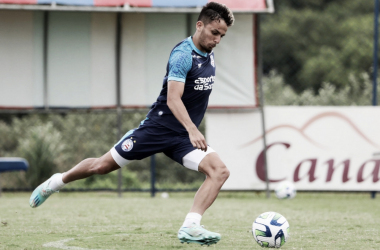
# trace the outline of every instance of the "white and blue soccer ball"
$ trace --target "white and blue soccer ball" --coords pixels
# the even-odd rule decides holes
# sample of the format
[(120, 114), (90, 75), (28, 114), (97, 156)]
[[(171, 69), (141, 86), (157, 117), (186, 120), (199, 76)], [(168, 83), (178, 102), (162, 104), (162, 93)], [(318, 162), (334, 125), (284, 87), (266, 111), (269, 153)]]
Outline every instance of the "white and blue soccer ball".
[(285, 217), (278, 213), (274, 212), (266, 212), (255, 218), (257, 219), (253, 222), (252, 229), (252, 233), (255, 240), (261, 247), (270, 248), (279, 248), (285, 244), (289, 239), (289, 224)]
[(296, 195), (296, 189), (293, 183), (288, 181), (285, 181), (281, 182), (276, 186), (275, 191), (276, 197), (279, 199), (291, 199), (295, 197)]

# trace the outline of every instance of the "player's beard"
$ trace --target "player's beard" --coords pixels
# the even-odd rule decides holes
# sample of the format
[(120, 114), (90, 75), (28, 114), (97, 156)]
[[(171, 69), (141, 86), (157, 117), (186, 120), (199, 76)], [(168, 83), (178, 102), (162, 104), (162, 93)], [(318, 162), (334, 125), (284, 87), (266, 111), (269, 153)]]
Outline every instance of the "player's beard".
[(212, 48), (211, 50), (209, 49), (206, 50), (207, 53), (211, 53), (212, 52)]
[(211, 53), (212, 49), (211, 47), (211, 49), (207, 47), (206, 38), (207, 35), (205, 34), (205, 30), (202, 30), (200, 37), (200, 43), (199, 43), (203, 50), (207, 52), (207, 53)]
[(207, 53), (211, 53), (212, 49), (208, 49), (207, 47), (203, 47), (204, 49)]

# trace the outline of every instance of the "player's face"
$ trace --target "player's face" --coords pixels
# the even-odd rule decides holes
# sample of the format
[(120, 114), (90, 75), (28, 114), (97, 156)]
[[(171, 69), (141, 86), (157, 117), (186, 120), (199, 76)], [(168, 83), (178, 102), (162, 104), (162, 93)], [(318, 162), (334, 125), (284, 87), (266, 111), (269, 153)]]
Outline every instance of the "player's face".
[(228, 28), (224, 20), (220, 19), (221, 20), (216, 20), (211, 22), (206, 25), (202, 24), (204, 23), (200, 21), (199, 20), (196, 27), (200, 29), (200, 34), (199, 43), (202, 48), (205, 52), (210, 53), (215, 46), (220, 42), (222, 37), (224, 37), (226, 33)]

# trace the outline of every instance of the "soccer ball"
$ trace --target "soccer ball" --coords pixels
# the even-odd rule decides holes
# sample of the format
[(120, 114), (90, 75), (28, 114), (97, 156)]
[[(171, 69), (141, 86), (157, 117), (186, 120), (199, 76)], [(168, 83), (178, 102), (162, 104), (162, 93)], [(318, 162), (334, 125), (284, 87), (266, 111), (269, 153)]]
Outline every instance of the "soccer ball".
[(161, 198), (167, 199), (168, 197), (169, 199), (169, 194), (167, 192), (163, 192), (162, 194), (161, 192)]
[(284, 181), (280, 183), (279, 183), (275, 189), (275, 193), (278, 199), (291, 199), (295, 197), (296, 195), (296, 190), (294, 184), (288, 181)]
[(284, 245), (289, 238), (289, 224), (284, 216), (278, 213), (274, 212), (266, 212), (255, 218), (257, 219), (253, 222), (252, 229), (252, 233), (254, 238), (259, 245), (263, 247), (270, 248), (279, 248)]

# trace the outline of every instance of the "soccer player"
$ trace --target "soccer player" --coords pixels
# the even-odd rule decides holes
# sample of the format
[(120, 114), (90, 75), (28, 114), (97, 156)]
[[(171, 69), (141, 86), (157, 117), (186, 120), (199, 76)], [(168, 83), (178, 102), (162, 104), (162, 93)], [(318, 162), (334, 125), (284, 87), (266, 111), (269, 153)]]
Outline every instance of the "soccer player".
[(210, 245), (220, 241), (221, 235), (207, 230), (200, 226), (201, 218), (205, 211), (215, 200), (222, 186), (229, 176), (229, 171), (216, 152), (207, 144), (205, 139), (198, 127), (202, 120), (208, 105), (209, 96), (212, 90), (215, 79), (215, 65), (213, 48), (218, 44), (234, 21), (234, 17), (229, 8), (222, 4), (210, 2), (201, 9), (196, 26), (196, 31), (194, 35), (185, 39), (175, 46), (171, 52), (163, 82), (163, 87), (157, 100), (152, 106), (146, 119), (142, 121), (139, 127), (126, 133), (116, 145), (108, 152), (99, 158), (87, 158), (65, 173), (58, 173), (54, 175), (35, 189), (30, 198), (30, 206), (34, 208), (39, 206), (53, 193), (57, 192), (68, 183), (97, 174), (106, 174), (126, 165), (133, 160), (139, 160), (161, 151), (167, 156), (188, 168), (206, 174), (206, 179), (195, 195), (193, 204), (182, 225), (178, 232), (178, 237), (181, 242), (196, 243)]

